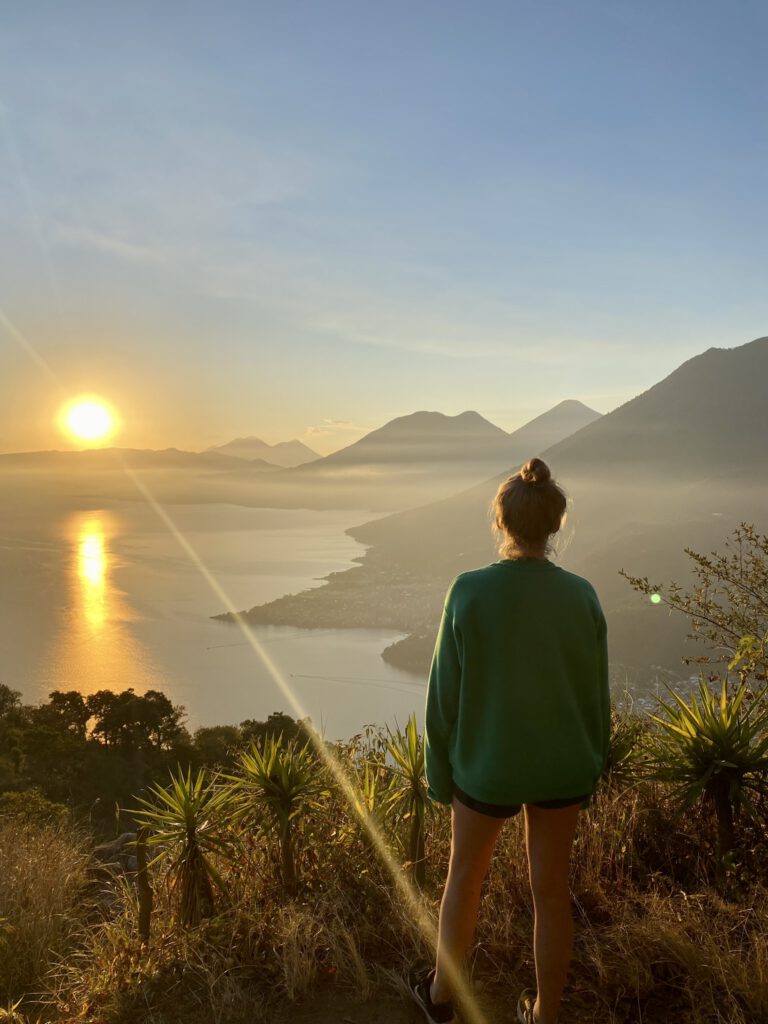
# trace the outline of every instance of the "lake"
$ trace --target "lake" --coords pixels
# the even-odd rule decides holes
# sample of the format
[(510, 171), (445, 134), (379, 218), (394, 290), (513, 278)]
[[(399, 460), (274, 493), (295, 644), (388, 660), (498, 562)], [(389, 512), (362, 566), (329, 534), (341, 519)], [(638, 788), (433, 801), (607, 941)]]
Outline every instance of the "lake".
[(54, 689), (159, 689), (187, 708), (189, 728), (266, 718), (272, 710), (309, 716), (329, 739), (348, 737), (368, 723), (403, 722), (413, 710), (422, 726), (426, 680), (387, 665), (379, 654), (400, 635), (386, 630), (314, 630), (269, 626), (251, 626), (248, 639), (238, 627), (209, 619), (227, 608), (238, 610), (317, 585), (328, 572), (347, 568), (364, 549), (344, 533), (346, 528), (372, 518), (370, 513), (259, 509), (228, 505), (169, 505), (166, 509), (178, 537), (149, 506), (136, 502), (112, 502), (100, 508), (51, 508), (41, 504), (3, 508), (0, 526), (0, 682), (22, 692), (24, 701), (37, 702)]

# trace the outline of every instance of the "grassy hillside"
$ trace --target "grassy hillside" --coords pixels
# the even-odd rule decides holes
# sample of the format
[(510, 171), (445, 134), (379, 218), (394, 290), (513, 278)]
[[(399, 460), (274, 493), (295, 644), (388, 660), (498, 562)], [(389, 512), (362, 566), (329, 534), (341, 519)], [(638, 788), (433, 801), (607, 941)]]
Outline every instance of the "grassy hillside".
[[(297, 1021), (403, 1022), (415, 1019), (402, 987), (402, 974), (413, 958), (429, 956), (450, 844), (449, 811), (426, 800), (423, 773), (423, 747), (415, 732), (369, 730), (345, 743), (280, 739), (274, 734), (234, 753), (226, 773), (176, 774), (174, 784), (145, 792), (145, 814), (150, 856), (158, 854), (145, 876), (132, 861), (133, 835), (89, 851), (87, 822), (76, 823), (53, 805), (24, 797), (0, 802), (0, 998), (9, 1024), (155, 1024), (236, 1024)], [(705, 797), (685, 807), (680, 798), (679, 743), (663, 744), (664, 731), (645, 718), (616, 714), (609, 765), (590, 809), (581, 813), (572, 862), (571, 888), (576, 921), (575, 953), (561, 1020), (698, 1024), (752, 1024), (768, 1017), (768, 805), (765, 766), (741, 777), (740, 786), (763, 780), (750, 817), (739, 816), (729, 851), (724, 855), (714, 807)], [(505, 824), (485, 887), (470, 965), (473, 1001), (482, 1021), (509, 1021), (517, 992), (533, 982), (530, 909), (522, 815)], [(142, 890), (144, 877), (155, 891), (149, 941), (142, 941)], [(741, 734), (747, 720), (730, 694), (728, 733)], [(751, 738), (747, 761), (768, 738), (765, 721)], [(424, 858), (414, 861), (414, 830), (423, 819)]]

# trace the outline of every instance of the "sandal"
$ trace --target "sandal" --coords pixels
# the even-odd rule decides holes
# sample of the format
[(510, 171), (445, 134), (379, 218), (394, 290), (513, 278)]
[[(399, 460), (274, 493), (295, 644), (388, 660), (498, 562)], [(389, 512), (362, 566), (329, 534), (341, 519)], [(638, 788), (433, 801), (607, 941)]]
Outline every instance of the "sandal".
[(517, 1020), (522, 1024), (535, 1024), (534, 1011), (534, 1007), (537, 993), (533, 990), (529, 989), (525, 989), (520, 995), (517, 1006)]

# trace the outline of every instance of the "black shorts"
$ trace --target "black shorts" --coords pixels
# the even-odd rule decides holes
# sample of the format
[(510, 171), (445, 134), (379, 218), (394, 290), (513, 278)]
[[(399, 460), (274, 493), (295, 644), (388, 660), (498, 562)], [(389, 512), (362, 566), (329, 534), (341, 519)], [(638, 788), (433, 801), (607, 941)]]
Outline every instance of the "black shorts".
[[(452, 792), (461, 803), (475, 811), (496, 818), (510, 818), (520, 812), (522, 804), (503, 805), (483, 802), (475, 799), (467, 794), (454, 783)], [(534, 802), (533, 806), (546, 809), (557, 809), (583, 803), (590, 795), (586, 794), (581, 796), (544, 801)]]

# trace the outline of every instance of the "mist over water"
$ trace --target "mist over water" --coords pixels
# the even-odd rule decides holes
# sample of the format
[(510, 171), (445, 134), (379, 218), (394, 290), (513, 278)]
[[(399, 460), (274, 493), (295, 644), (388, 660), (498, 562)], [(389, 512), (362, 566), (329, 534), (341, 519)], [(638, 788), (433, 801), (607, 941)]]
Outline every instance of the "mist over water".
[[(114, 502), (97, 509), (47, 508), (39, 506), (3, 516), (0, 538), (0, 680), (34, 702), (55, 689), (159, 689), (187, 707), (191, 727), (267, 717), (274, 710), (291, 710), (239, 630), (209, 617), (223, 610), (217, 597), (152, 509), (137, 502)], [(224, 505), (177, 505), (169, 510), (174, 521), (239, 609), (319, 585), (326, 573), (348, 568), (364, 548), (343, 533), (346, 527), (370, 514), (242, 508)], [(400, 635), (386, 630), (314, 630), (262, 625), (253, 630), (285, 674), (314, 723), (332, 737), (348, 736), (367, 722), (403, 720), (412, 709), (422, 716), (423, 680), (383, 663), (379, 652)]]

